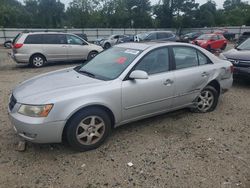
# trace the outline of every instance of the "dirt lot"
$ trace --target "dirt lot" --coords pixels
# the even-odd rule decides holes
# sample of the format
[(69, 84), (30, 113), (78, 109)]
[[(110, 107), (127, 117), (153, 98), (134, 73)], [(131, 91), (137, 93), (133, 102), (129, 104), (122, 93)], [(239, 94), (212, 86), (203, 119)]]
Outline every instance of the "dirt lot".
[[(250, 82), (236, 81), (232, 89), (224, 95), (216, 111), (205, 114), (198, 114), (192, 113), (187, 110), (182, 110), (130, 124), (114, 130), (111, 136), (103, 146), (96, 150), (82, 153), (78, 153), (61, 144), (43, 145), (28, 144), (26, 152), (15, 152), (15, 145), (17, 138), (11, 126), (7, 113), (8, 96), (12, 88), (20, 82), (33, 76), (53, 70), (71, 66), (73, 64), (58, 64), (39, 69), (33, 69), (26, 66), (17, 66), (7, 55), (7, 50), (0, 49), (0, 158), (0, 187), (73, 187), (85, 187), (89, 188), (100, 187), (194, 187), (228, 188), (241, 187), (250, 188)], [(134, 166), (128, 167), (127, 162), (132, 162)]]

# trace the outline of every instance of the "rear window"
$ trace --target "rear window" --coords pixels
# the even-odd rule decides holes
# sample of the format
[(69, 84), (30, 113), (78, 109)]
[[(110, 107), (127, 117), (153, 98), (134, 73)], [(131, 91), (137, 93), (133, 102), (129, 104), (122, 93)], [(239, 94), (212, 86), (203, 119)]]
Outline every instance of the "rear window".
[(20, 34), (17, 34), (13, 40), (12, 44), (13, 43), (14, 45), (17, 41), (22, 35), (22, 33), (18, 33)]
[(43, 39), (42, 41), (43, 38), (42, 35), (38, 34), (34, 34), (36, 35), (28, 35), (24, 42), (26, 44), (42, 44), (43, 43)]

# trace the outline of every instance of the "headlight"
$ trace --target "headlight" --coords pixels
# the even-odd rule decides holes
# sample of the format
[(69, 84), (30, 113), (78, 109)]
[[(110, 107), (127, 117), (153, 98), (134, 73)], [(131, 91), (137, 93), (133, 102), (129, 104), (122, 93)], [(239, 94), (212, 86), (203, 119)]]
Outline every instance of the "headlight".
[(52, 104), (47, 104), (49, 105), (21, 105), (18, 111), (18, 113), (28, 116), (33, 117), (47, 117), (53, 106)]

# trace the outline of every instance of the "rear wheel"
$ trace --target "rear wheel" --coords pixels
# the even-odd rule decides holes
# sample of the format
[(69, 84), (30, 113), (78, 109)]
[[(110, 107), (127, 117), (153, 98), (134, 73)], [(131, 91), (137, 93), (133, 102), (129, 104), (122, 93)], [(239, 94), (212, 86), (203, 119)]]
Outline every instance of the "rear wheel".
[(210, 45), (208, 45), (207, 48), (207, 49), (210, 53), (212, 49)]
[(31, 67), (32, 66), (38, 68), (42, 67), (46, 63), (46, 59), (44, 58), (45, 57), (39, 54), (35, 54), (37, 55), (33, 55), (30, 60)]
[(88, 108), (90, 109), (83, 110), (79, 112), (69, 120), (66, 130), (66, 137), (69, 144), (75, 149), (79, 151), (85, 151), (94, 149), (99, 147), (105, 140), (108, 136), (111, 130), (111, 122), (109, 116), (104, 110), (97, 108)]
[(200, 93), (196, 100), (195, 101), (195, 107), (194, 111), (197, 112), (204, 113), (213, 111), (217, 107), (219, 95), (217, 90), (214, 87), (210, 86), (206, 86)]

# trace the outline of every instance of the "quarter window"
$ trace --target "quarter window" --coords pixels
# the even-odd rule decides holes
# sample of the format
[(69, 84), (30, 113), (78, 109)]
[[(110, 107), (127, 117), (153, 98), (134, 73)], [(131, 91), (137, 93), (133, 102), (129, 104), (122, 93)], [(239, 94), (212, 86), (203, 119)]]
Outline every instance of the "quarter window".
[(150, 75), (169, 71), (169, 53), (168, 48), (160, 48), (162, 49), (158, 49), (152, 52), (151, 52), (145, 56), (143, 58), (139, 63), (139, 64), (136, 65), (135, 70), (141, 70), (146, 72)]
[(177, 70), (180, 69), (192, 67), (198, 66), (199, 65), (199, 61), (197, 55), (197, 53), (195, 49), (186, 47), (173, 47), (174, 59), (175, 59), (176, 67)]
[(35, 35), (28, 35), (24, 42), (26, 44), (42, 44), (43, 43), (42, 40), (42, 35), (38, 34), (33, 34)]
[(210, 64), (210, 62), (206, 56), (201, 53), (197, 51), (198, 54), (199, 64), (200, 65)]

